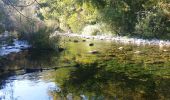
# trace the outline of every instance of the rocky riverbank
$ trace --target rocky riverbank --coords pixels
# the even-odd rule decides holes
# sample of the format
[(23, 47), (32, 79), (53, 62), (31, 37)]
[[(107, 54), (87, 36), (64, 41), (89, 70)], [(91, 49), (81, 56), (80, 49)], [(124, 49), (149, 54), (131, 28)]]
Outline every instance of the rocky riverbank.
[(15, 53), (20, 52), (20, 51), (28, 48), (29, 47), (30, 47), (26, 41), (21, 41), (14, 39), (14, 43), (13, 41), (12, 45), (9, 45), (5, 44), (0, 47), (0, 56), (2, 56), (7, 55), (11, 53)]
[[(9, 32), (6, 31), (1, 35), (0, 36), (1, 43), (0, 48), (0, 56), (4, 56), (9, 54), (12, 53), (16, 53), (21, 51), (22, 50), (26, 49), (30, 47), (26, 41), (21, 41), (17, 39), (10, 36)], [(9, 41), (10, 38), (10, 43)]]
[(133, 38), (118, 36), (102, 35), (93, 36), (91, 35), (78, 34), (68, 33), (60, 33), (57, 31), (51, 36), (62, 35), (60, 36), (72, 37), (76, 37), (88, 39), (94, 39), (101, 40), (112, 41), (120, 43), (129, 44), (141, 46), (139, 45), (148, 45), (157, 46), (164, 47), (168, 47), (170, 46), (170, 42), (169, 40), (165, 40), (151, 39), (152, 40), (145, 39)]

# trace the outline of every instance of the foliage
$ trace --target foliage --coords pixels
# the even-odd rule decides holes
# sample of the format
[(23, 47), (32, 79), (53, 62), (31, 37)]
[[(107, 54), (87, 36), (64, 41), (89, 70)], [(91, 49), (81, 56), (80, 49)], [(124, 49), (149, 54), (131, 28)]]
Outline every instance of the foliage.
[[(45, 17), (51, 19), (57, 19), (61, 25), (61, 29), (65, 31), (72, 30), (73, 32), (77, 32), (80, 33), (86, 26), (93, 25), (100, 23), (104, 24), (108, 29), (106, 30), (109, 32), (111, 31), (113, 34), (139, 36), (147, 38), (153, 37), (156, 38), (163, 38), (169, 36), (168, 34), (170, 29), (169, 26), (170, 13), (170, 9), (168, 5), (170, 1), (166, 0), (147, 0), (149, 1), (141, 0), (136, 0), (138, 1), (130, 0), (61, 0), (42, 0), (40, 3), (45, 4), (44, 8), (48, 9), (48, 13), (44, 13), (42, 12)], [(102, 31), (103, 34), (106, 31)]]
[(42, 50), (57, 50), (57, 46), (58, 48), (57, 43), (59, 39), (57, 38), (59, 37), (51, 37), (51, 29), (46, 27), (44, 28), (39, 29), (37, 32), (29, 33), (30, 34), (25, 34), (23, 33), (21, 37), (22, 39), (26, 39), (29, 43), (31, 46), (32, 44), (32, 48)]
[(154, 8), (149, 11), (145, 11), (142, 16), (137, 16), (139, 17), (138, 19), (138, 23), (136, 24), (135, 31), (138, 35), (143, 37), (146, 38), (155, 38), (159, 39), (160, 38), (165, 39), (169, 39), (169, 34), (167, 33), (170, 33), (169, 27), (170, 25), (169, 17), (164, 13), (169, 13), (167, 12), (163, 11), (167, 9), (162, 8), (160, 4), (158, 3)]
[(90, 4), (91, 3), (80, 5), (79, 4), (76, 0), (61, 0), (63, 1), (57, 0), (52, 0), (50, 1), (46, 0), (42, 0), (42, 4), (47, 4), (44, 7), (44, 9), (48, 9), (48, 13), (43, 13), (43, 11), (40, 11), (41, 14), (42, 12), (46, 19), (53, 19), (58, 20), (60, 24), (60, 28), (65, 31), (72, 30), (70, 31), (76, 32), (80, 32), (86, 24), (93, 23), (97, 23), (95, 22), (98, 15), (97, 9)]

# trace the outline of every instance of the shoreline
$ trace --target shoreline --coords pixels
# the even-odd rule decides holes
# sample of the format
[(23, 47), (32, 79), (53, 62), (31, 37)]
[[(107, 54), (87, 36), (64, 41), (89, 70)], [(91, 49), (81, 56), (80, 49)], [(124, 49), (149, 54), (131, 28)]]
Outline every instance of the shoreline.
[(17, 53), (30, 47), (30, 46), (26, 41), (22, 41), (15, 39), (14, 38), (14, 43), (13, 41), (12, 45), (5, 44), (0, 47), (0, 57), (3, 56), (5, 56), (11, 53)]
[(152, 40), (147, 39), (133, 38), (126, 37), (120, 36), (116, 36), (102, 35), (98, 35), (94, 36), (90, 35), (79, 34), (71, 33), (60, 33), (57, 31), (51, 36), (58, 36), (56, 35), (63, 36), (72, 37), (76, 37), (88, 39), (94, 39), (107, 41), (111, 41), (125, 44), (130, 44), (139, 46), (146, 45), (156, 46), (163, 47), (170, 47), (170, 42), (169, 40), (165, 40), (151, 39)]

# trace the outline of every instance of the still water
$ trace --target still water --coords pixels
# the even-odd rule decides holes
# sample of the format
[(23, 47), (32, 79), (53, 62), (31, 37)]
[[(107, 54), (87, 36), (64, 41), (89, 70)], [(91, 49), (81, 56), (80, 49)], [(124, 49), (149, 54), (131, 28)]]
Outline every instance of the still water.
[(139, 46), (135, 45), (128, 45), (107, 41), (88, 39), (85, 40), (76, 38), (62, 38), (59, 44), (62, 47), (66, 49), (60, 53), (55, 52), (39, 50), (40, 51), (27, 50), (17, 53), (13, 53), (1, 58), (0, 81), (0, 100), (170, 100), (170, 48), (166, 47), (163, 47), (144, 45)]

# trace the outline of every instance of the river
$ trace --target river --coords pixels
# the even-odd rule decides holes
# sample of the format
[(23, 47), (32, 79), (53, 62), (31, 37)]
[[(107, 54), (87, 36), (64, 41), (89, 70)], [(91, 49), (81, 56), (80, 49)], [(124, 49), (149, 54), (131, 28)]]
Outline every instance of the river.
[(170, 47), (162, 47), (151, 45), (134, 45), (126, 44), (110, 41), (87, 39), (83, 39), (76, 37), (72, 37), (70, 38), (61, 38), (59, 43), (62, 48), (66, 49), (60, 53), (49, 51), (40, 50), (38, 51), (29, 50), (25, 50), (18, 52), (8, 54), (1, 58), (0, 81), (0, 100), (166, 100), (170, 99)]

